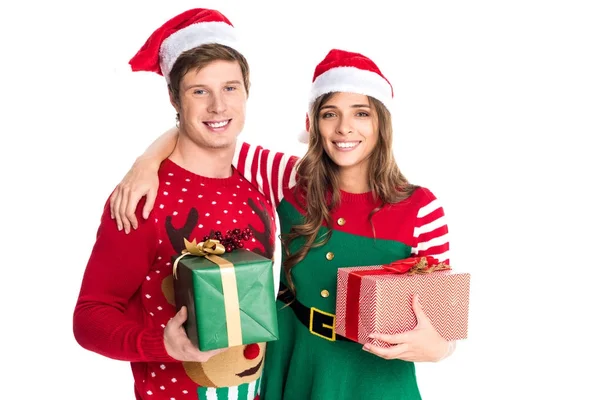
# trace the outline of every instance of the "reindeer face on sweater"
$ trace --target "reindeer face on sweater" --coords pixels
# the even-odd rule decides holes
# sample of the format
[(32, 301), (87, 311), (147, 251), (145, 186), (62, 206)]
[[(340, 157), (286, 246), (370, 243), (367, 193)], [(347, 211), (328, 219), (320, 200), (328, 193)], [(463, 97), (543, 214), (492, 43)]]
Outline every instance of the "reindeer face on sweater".
[[(213, 357), (205, 363), (182, 363), (189, 378), (200, 386), (209, 387), (229, 387), (252, 382), (259, 378), (263, 367), (266, 344), (260, 343), (233, 347)], [(273, 258), (273, 231), (272, 208), (259, 198), (248, 198), (244, 204), (248, 206), (238, 215), (247, 214), (247, 224), (234, 227), (240, 229), (251, 228), (254, 240), (245, 242), (246, 248), (268, 258)], [(212, 237), (216, 230), (225, 230), (207, 226), (200, 214), (195, 208), (191, 208), (184, 222), (180, 218), (176, 227), (172, 217), (167, 216), (165, 229), (175, 253), (180, 254), (185, 247), (183, 239), (202, 241), (206, 235)], [(174, 288), (172, 275), (168, 275), (162, 280), (161, 287), (163, 295), (169, 304), (175, 306)], [(237, 221), (242, 222), (242, 218), (238, 216)], [(200, 230), (199, 226), (208, 228)], [(201, 313), (202, 309), (195, 312)]]
[[(192, 380), (200, 386), (211, 387), (229, 387), (251, 382), (259, 378), (263, 367), (266, 344), (260, 343), (233, 347), (213, 357), (204, 363), (198, 363), (188, 362), (184, 363), (184, 367), (187, 374)], [(163, 280), (162, 285), (163, 293), (170, 304), (175, 305), (172, 276), (169, 276)]]
[(185, 362), (184, 367), (188, 376), (196, 383), (200, 386), (211, 387), (225, 387), (236, 386), (254, 381), (259, 378), (263, 368), (266, 343), (260, 343), (233, 347), (213, 357), (204, 363), (195, 363)]

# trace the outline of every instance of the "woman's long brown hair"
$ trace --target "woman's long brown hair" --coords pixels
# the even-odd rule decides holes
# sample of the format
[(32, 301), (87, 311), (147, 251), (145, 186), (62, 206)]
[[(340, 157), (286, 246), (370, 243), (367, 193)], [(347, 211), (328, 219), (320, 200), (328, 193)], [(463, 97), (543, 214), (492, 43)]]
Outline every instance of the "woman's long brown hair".
[[(318, 126), (319, 113), (321, 108), (335, 93), (328, 93), (317, 98), (310, 110), (309, 146), (307, 152), (298, 165), (297, 176), (296, 195), (302, 198), (299, 202), (306, 212), (303, 224), (293, 226), (288, 234), (282, 234), (285, 257), (283, 263), (284, 273), (291, 291), (295, 295), (296, 291), (291, 272), (292, 268), (304, 259), (310, 249), (324, 245), (331, 236), (332, 230), (331, 211), (338, 206), (341, 198), (339, 186), (338, 166), (331, 160), (325, 151)], [(379, 139), (369, 158), (368, 181), (375, 200), (378, 200), (378, 206), (370, 213), (369, 218), (386, 205), (399, 202), (409, 197), (416, 187), (410, 184), (401, 172), (393, 156), (391, 115), (388, 109), (377, 99), (368, 96), (370, 106), (376, 110), (376, 126), (379, 131)], [(290, 253), (290, 246), (293, 240), (304, 238), (303, 245), (295, 253)], [(324, 223), (328, 227), (327, 234), (319, 236), (319, 230)]]

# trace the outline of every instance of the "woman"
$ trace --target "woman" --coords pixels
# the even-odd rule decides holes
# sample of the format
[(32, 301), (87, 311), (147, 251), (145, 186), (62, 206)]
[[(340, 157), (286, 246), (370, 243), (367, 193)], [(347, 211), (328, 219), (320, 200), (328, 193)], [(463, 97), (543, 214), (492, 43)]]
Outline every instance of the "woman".
[[(340, 267), (383, 264), (413, 256), (429, 255), (449, 264), (447, 233), (443, 209), (429, 189), (409, 184), (400, 171), (393, 157), (391, 116), (388, 108), (393, 96), (392, 87), (373, 61), (360, 54), (333, 49), (316, 68), (311, 90), (308, 121), (309, 145), (306, 155), (301, 159), (286, 156), (244, 143), (239, 147), (233, 165), (264, 193), (279, 214), (283, 247), (279, 319), (280, 340), (268, 344), (261, 396), (265, 400), (290, 399), (420, 399), (413, 362), (438, 361), (453, 353), (454, 343), (445, 341), (433, 327), (415, 298), (412, 303), (418, 323), (414, 330), (396, 335), (373, 334), (371, 339), (389, 343), (391, 347), (383, 348), (370, 343), (363, 346), (335, 334), (333, 330), (335, 307), (337, 271)], [(175, 145), (176, 135), (172, 130), (155, 142), (138, 161), (117, 189), (111, 200), (115, 217), (134, 223), (126, 214), (146, 193), (151, 199), (156, 191), (155, 169)]]

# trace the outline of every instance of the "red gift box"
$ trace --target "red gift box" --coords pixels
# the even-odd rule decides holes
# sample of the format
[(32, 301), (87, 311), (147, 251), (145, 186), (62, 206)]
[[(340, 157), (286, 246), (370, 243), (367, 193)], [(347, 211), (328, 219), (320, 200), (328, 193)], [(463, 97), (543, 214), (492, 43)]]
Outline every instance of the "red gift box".
[(397, 334), (413, 329), (417, 323), (412, 306), (412, 299), (415, 294), (419, 295), (420, 303), (425, 313), (441, 336), (447, 340), (467, 339), (470, 284), (470, 274), (453, 272), (447, 265), (430, 263), (433, 259), (429, 257), (414, 257), (387, 265), (342, 268), (338, 269), (335, 328), (337, 334), (362, 344), (369, 342), (382, 347), (390, 347), (387, 343), (368, 339), (369, 333)]

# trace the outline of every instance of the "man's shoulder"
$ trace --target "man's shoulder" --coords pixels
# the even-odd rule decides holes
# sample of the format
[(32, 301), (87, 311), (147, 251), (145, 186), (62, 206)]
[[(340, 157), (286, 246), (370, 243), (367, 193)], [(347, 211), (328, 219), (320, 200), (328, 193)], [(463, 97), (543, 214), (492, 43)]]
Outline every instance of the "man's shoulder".
[[(265, 199), (266, 197), (258, 190), (256, 186), (256, 182), (252, 182), (245, 178), (238, 170), (234, 168), (232, 177), (236, 184), (232, 186), (238, 189), (242, 189), (250, 194), (256, 194), (257, 197)], [(257, 177), (256, 180), (261, 179), (261, 177)]]

